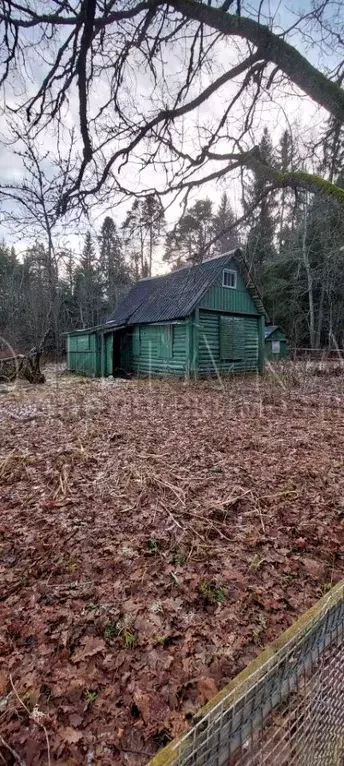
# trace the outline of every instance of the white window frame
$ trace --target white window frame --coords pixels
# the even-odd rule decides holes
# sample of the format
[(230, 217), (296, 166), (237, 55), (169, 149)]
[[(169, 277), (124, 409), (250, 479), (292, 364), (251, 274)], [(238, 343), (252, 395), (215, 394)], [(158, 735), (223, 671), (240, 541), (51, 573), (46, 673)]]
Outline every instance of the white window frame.
[(272, 340), (272, 354), (280, 354), (280, 340)]
[[(222, 287), (229, 289), (236, 289), (237, 285), (237, 273), (235, 270), (231, 269), (224, 269), (222, 273)], [(225, 284), (225, 274), (230, 274), (234, 276), (234, 284), (232, 285)]]

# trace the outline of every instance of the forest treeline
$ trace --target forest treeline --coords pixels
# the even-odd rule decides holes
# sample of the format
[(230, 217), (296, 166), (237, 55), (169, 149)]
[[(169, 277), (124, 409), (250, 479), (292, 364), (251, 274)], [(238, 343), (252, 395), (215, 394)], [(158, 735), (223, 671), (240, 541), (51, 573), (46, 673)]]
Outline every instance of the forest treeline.
[[(200, 198), (188, 206), (181, 218), (172, 226), (167, 226), (163, 207), (159, 198), (151, 195), (143, 199), (135, 199), (121, 224), (109, 215), (105, 217), (98, 234), (86, 232), (82, 252), (76, 253), (69, 247), (49, 246), (42, 240), (37, 240), (20, 257), (9, 241), (0, 243), (0, 336), (17, 350), (23, 351), (44, 341), (44, 351), (60, 354), (65, 345), (63, 332), (102, 323), (137, 279), (155, 274), (158, 262), (168, 268), (176, 268), (214, 256), (240, 245), (244, 248), (249, 265), (260, 289), (271, 321), (282, 326), (293, 346), (317, 348), (328, 345), (344, 347), (344, 222), (342, 210), (331, 200), (303, 191), (286, 188), (274, 193), (269, 193), (269, 182), (264, 173), (257, 171), (246, 176), (242, 186), (242, 213), (238, 224), (231, 203), (231, 189), (224, 190), (219, 204), (215, 206), (209, 198)], [(275, 147), (266, 128), (259, 143), (259, 161), (287, 173), (302, 168), (301, 150), (286, 130)], [(334, 139), (331, 129), (331, 138), (322, 148), (321, 173), (344, 188), (344, 141)]]

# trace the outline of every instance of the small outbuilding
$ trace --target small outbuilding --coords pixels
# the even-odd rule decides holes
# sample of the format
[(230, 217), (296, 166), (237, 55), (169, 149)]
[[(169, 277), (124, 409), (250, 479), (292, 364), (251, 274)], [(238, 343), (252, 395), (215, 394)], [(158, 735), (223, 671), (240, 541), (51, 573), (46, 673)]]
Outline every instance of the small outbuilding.
[(265, 325), (265, 357), (266, 361), (276, 361), (288, 358), (289, 356), (289, 351), (285, 334), (278, 325)]
[(196, 265), (189, 266), (165, 275), (140, 280), (122, 301), (104, 325), (69, 333), (67, 340), (67, 370), (94, 376), (104, 376), (125, 374), (150, 375), (169, 375), (181, 377), (215, 376), (225, 373), (264, 372), (264, 344), (265, 312), (259, 292), (250, 275), (241, 250), (235, 250)]

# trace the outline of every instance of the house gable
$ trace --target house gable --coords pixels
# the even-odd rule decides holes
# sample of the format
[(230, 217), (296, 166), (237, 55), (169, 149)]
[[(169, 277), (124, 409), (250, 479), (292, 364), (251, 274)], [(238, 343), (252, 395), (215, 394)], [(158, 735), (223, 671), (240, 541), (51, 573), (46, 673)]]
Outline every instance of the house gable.
[(278, 326), (274, 329), (270, 331), (269, 332), (269, 328), (267, 326), (266, 329), (265, 342), (270, 341), (285, 341), (286, 337), (282, 330)]
[[(256, 304), (247, 288), (242, 275), (235, 260), (229, 260), (214, 280), (213, 284), (206, 290), (199, 303), (199, 308), (224, 312), (228, 312), (256, 316), (260, 313)], [(227, 269), (233, 270), (236, 274), (236, 288), (223, 287), (223, 271)]]

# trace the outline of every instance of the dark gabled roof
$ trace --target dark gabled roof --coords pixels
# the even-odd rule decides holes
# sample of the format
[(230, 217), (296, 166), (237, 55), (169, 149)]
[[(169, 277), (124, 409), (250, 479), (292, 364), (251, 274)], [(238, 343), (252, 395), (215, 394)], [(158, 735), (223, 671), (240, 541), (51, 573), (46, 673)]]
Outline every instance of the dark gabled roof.
[(275, 331), (275, 330), (280, 329), (278, 325), (266, 325), (265, 328), (265, 339), (269, 338)]
[(196, 265), (183, 268), (165, 275), (139, 281), (131, 290), (107, 320), (106, 324), (119, 325), (131, 325), (166, 321), (183, 318), (189, 315), (198, 303), (205, 292), (211, 285), (221, 271), (231, 260), (235, 261), (249, 291), (257, 307), (257, 313), (265, 313), (261, 298), (257, 289), (251, 279), (241, 251), (234, 250), (219, 257), (213, 258)]

